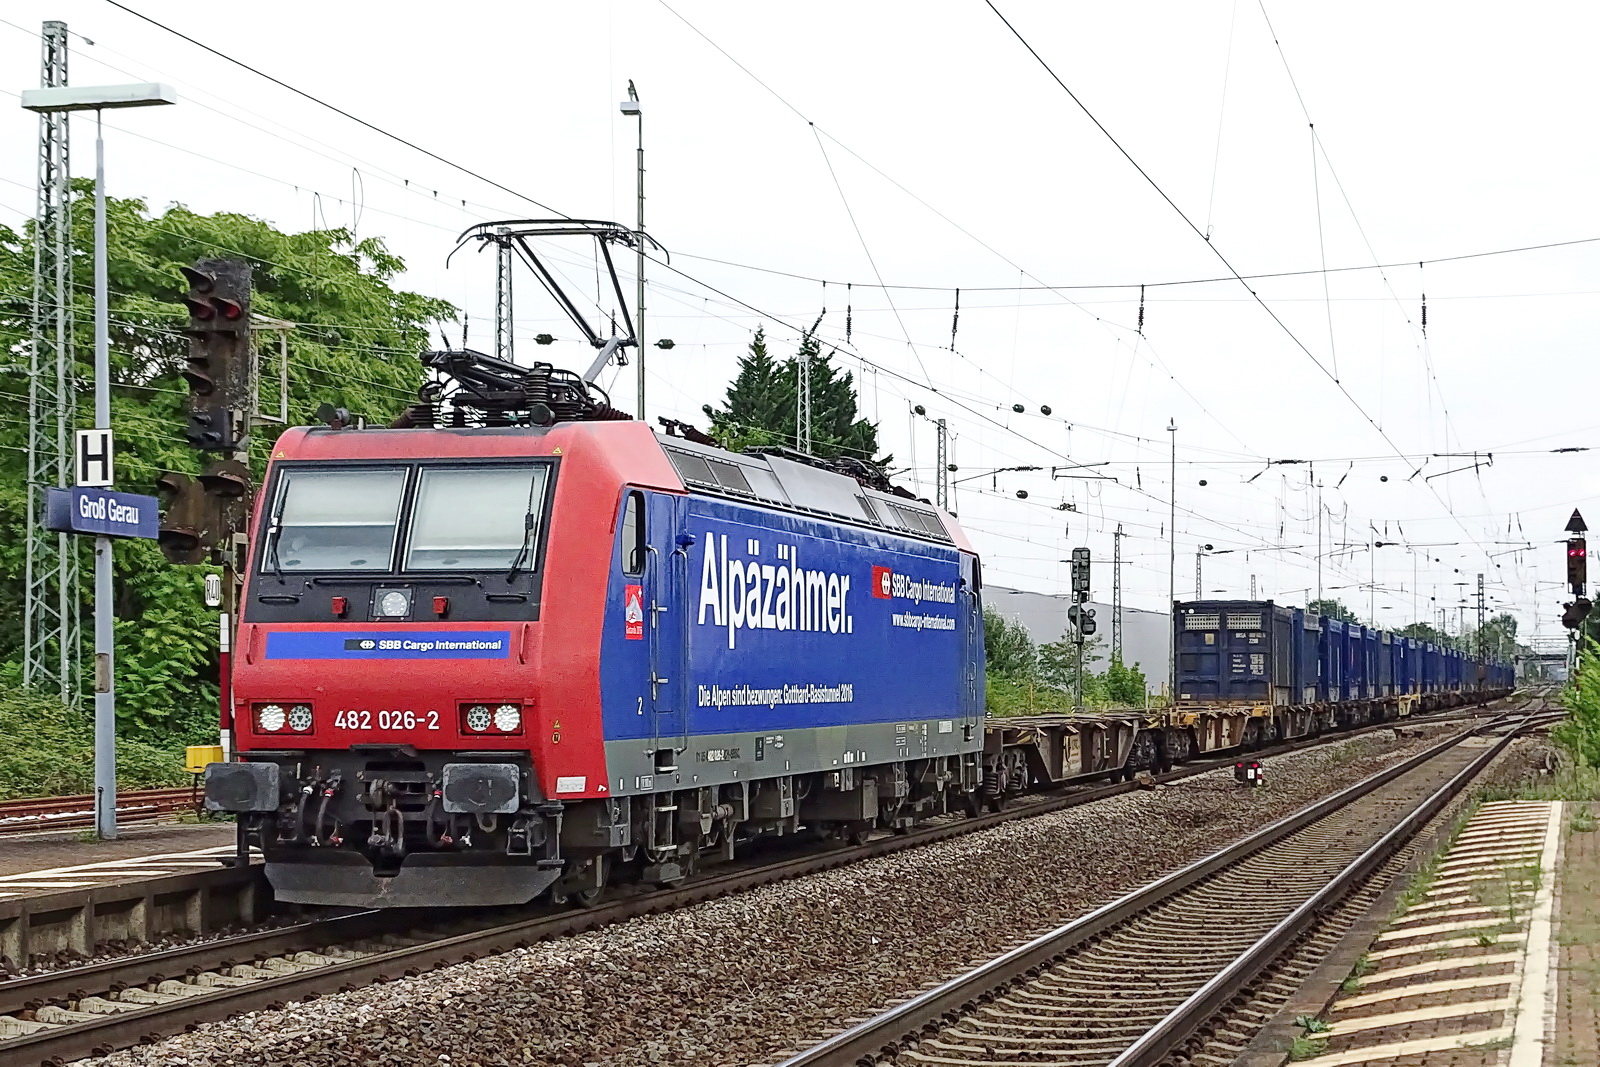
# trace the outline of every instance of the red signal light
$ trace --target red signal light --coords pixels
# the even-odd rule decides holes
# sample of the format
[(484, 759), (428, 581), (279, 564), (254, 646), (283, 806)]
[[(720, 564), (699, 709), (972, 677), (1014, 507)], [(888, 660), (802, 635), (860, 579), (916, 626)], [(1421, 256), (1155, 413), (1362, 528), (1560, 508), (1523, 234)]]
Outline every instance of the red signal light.
[(243, 309), (240, 303), (226, 298), (217, 297), (212, 299), (223, 318), (229, 321), (237, 321), (242, 315)]

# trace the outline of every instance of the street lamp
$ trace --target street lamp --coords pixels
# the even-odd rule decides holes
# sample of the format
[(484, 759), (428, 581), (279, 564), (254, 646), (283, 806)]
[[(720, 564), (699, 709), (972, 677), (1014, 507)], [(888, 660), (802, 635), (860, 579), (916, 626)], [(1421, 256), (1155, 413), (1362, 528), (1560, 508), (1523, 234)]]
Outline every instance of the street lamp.
[(619, 104), (620, 113), (638, 119), (637, 176), (637, 288), (635, 317), (637, 346), (637, 415), (640, 421), (646, 420), (645, 401), (644, 319), (645, 307), (645, 271), (644, 164), (642, 108), (633, 82), (630, 78), (628, 85), (628, 98)]
[[(157, 82), (104, 86), (25, 89), (21, 95), (21, 107), (34, 112), (47, 113), (93, 110), (96, 114), (96, 159), (94, 257), (94, 394), (95, 428), (109, 433), (111, 424), (108, 319), (107, 250), (102, 110), (172, 104), (178, 100), (172, 87)], [(96, 834), (103, 839), (116, 838), (116, 763), (112, 538), (102, 534), (96, 536), (94, 557), (95, 739), (94, 769)]]

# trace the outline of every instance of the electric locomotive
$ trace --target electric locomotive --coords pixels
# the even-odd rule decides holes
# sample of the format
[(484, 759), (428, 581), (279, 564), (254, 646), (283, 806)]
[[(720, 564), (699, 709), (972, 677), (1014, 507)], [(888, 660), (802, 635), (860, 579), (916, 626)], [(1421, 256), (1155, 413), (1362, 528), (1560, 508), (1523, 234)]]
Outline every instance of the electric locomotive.
[(520, 903), (542, 894), (588, 902), (619, 877), (668, 884), (756, 837), (809, 831), (849, 836), (975, 805), (982, 775), (984, 678), (979, 559), (951, 516), (892, 488), (864, 464), (828, 463), (779, 449), (740, 455), (682, 436), (664, 436), (608, 407), (581, 379), (541, 364), (528, 369), (468, 351), (423, 356), (456, 385), (449, 395), (433, 382), (396, 429), (292, 428), (277, 441), (254, 513), (231, 675), (234, 760), (207, 768), (208, 805), (238, 814), (240, 843), (261, 849), (278, 900), (324, 905), (425, 906)]

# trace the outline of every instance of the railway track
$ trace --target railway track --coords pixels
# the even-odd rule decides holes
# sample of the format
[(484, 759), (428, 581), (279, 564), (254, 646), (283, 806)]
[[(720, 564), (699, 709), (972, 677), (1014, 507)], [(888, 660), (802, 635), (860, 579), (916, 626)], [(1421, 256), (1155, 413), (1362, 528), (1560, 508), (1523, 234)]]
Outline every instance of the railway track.
[[(29, 798), (0, 801), (0, 834), (94, 827), (94, 798), (91, 794), (65, 797)], [(117, 798), (117, 818), (120, 823), (147, 821), (200, 811), (202, 794), (197, 784), (185, 787), (119, 792)]]
[[(904, 835), (884, 836), (860, 845), (717, 871), (672, 889), (632, 893), (586, 911), (546, 908), (481, 914), (445, 923), (399, 911), (363, 911), (131, 957), (123, 957), (0, 983), (0, 1060), (19, 1063), (60, 1063), (169, 1035), (200, 1023), (405, 976), (652, 913), (669, 911), (759, 885), (792, 878), (1124, 793), (1140, 786), (1119, 783), (1076, 788), (1064, 794), (1029, 796), (1007, 810), (974, 818), (949, 818)], [(1356, 736), (1364, 730), (1279, 745), (1255, 755), (1270, 756)], [(1230, 757), (1187, 765), (1156, 780), (1171, 781), (1233, 764)], [(1416, 719), (1420, 723), (1473, 717), (1482, 709), (1458, 709), (1453, 713)]]
[(1209, 1056), (1210, 1047), (1231, 1044), (1216, 1016), (1254, 987), (1273, 964), (1312, 934), (1320, 919), (1383, 867), (1412, 836), (1451, 801), (1523, 730), (1561, 714), (1541, 714), (1525, 704), (1523, 710), (1477, 726), (1098, 909), (783, 1060), (781, 1067), (853, 1067), (858, 1064), (941, 1065), (1049, 1064), (1053, 1067), (1147, 1067), (1231, 1062), (1232, 1055)]

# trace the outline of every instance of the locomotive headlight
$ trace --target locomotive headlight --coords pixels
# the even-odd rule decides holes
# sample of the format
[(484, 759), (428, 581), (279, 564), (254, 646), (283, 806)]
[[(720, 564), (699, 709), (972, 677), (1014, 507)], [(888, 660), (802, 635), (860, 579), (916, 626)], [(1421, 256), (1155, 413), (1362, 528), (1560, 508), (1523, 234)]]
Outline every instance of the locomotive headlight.
[(511, 704), (502, 704), (496, 708), (493, 719), (495, 728), (502, 733), (512, 733), (518, 731), (521, 726), (521, 712), (518, 706)]
[(276, 704), (269, 704), (256, 707), (255, 720), (257, 728), (262, 732), (275, 733), (283, 730), (288, 720), (284, 708)]
[(377, 601), (377, 615), (388, 618), (404, 618), (410, 613), (410, 595), (406, 590), (392, 589), (380, 594)]
[(287, 715), (287, 724), (291, 731), (303, 733), (311, 730), (313, 723), (313, 717), (311, 708), (303, 704), (297, 704), (290, 708)]
[(488, 707), (481, 705), (472, 705), (466, 709), (464, 717), (467, 728), (471, 731), (481, 733), (488, 731), (493, 722), (493, 718)]

